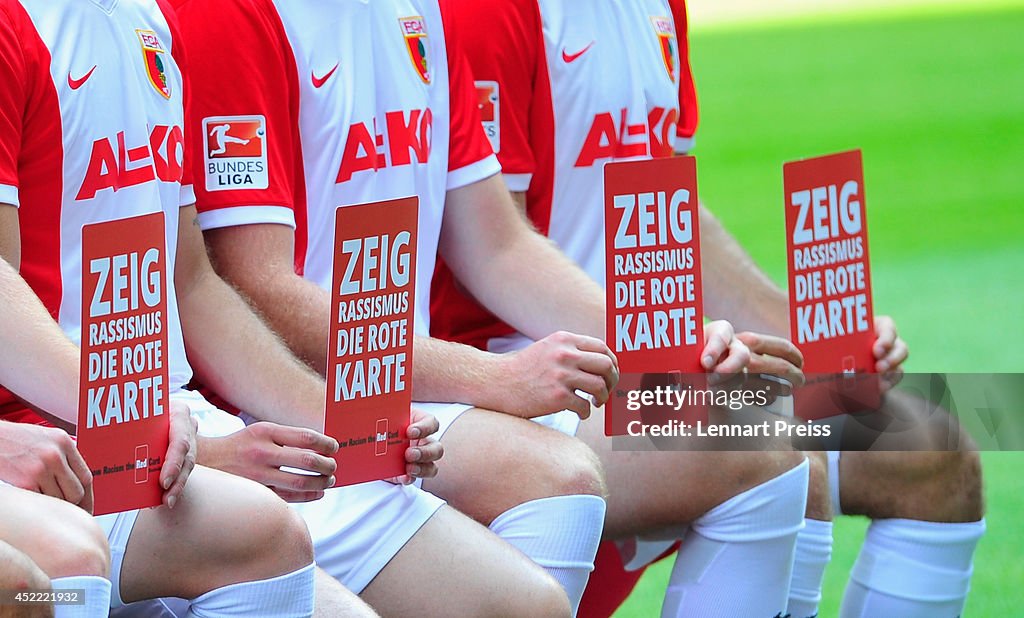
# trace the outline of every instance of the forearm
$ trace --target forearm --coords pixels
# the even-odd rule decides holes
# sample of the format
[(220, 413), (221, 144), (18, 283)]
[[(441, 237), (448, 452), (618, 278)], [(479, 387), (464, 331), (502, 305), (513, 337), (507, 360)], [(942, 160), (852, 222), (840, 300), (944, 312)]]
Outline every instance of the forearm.
[(238, 293), (209, 269), (199, 277), (185, 295), (178, 297), (183, 331), (190, 359), (198, 378), (232, 404), (261, 420), (322, 430), (325, 387), (323, 380), (293, 355), (286, 346), (251, 309)]
[(459, 402), (490, 409), (499, 409), (502, 402), (495, 398), (495, 384), (501, 384), (503, 363), (501, 356), (460, 344), (427, 337), (416, 336), (414, 340), (413, 371), (413, 398), (418, 401)]
[(704, 304), (709, 317), (727, 319), (732, 322), (738, 331), (749, 330), (782, 337), (788, 337), (788, 295), (764, 273), (736, 240), (707, 208), (700, 205), (701, 251), (704, 286)]
[(293, 354), (321, 375), (325, 375), (328, 361), (329, 333), (331, 318), (331, 299), (328, 291), (292, 272), (288, 272), (259, 277), (258, 281), (252, 280), (233, 282), (252, 302), (267, 323), (284, 341)]
[(567, 257), (549, 240), (534, 232), (525, 230), (516, 234), (505, 246), (498, 248), (488, 257), (486, 269), (479, 269), (471, 279), (459, 277), (476, 299), (496, 315), (528, 337), (538, 340), (560, 330), (605, 339), (605, 292), (581, 269)]
[(0, 259), (0, 350), (4, 351), (0, 363), (0, 383), (37, 409), (71, 426), (77, 425), (80, 351), (66, 336), (27, 284), (6, 261)]

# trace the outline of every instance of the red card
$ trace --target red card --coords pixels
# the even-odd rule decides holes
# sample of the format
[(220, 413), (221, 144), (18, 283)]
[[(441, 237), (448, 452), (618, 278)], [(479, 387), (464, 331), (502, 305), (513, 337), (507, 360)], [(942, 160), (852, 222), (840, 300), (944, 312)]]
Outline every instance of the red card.
[(827, 388), (815, 388), (815, 381), (836, 383), (830, 376), (848, 376), (844, 390), (865, 406), (877, 406), (878, 387), (849, 389), (854, 374), (874, 373), (873, 343), (875, 338), (874, 331), (865, 198), (861, 152), (857, 150), (784, 164), (791, 338), (804, 354), (804, 369), (810, 384), (796, 394), (796, 415), (806, 418), (820, 418), (846, 411), (849, 407), (826, 393)]
[(336, 214), (332, 299), (325, 433), (339, 440), (337, 485), (342, 486), (400, 476), (405, 470), (406, 431), (410, 418), (418, 216), (418, 197), (338, 208)]
[(703, 345), (703, 315), (696, 164), (694, 157), (676, 157), (641, 161), (609, 163), (605, 166), (606, 340), (618, 357), (621, 379), (606, 409), (606, 435), (625, 435), (628, 423), (637, 416), (626, 407), (629, 395), (660, 381), (643, 374), (704, 374), (699, 358)]
[(167, 272), (164, 213), (158, 213), (90, 225), (82, 229), (82, 311), (80, 395), (77, 446), (94, 474), (95, 515), (160, 505), (163, 491), (159, 485), (160, 468), (168, 446), (169, 423), (167, 326)]

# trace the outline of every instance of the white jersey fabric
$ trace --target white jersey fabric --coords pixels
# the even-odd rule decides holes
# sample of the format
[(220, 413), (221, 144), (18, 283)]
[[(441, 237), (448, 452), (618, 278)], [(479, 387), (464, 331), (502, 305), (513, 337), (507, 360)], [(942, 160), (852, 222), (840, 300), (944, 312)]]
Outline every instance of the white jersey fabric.
[[(187, 37), (198, 54), (217, 59), (196, 69), (195, 130), (254, 120), (266, 131), (261, 152), (247, 155), (251, 162), (266, 161), (267, 170), (234, 179), (226, 177), (215, 153), (221, 144), (197, 141), (192, 154), (205, 163), (196, 178), (202, 228), (277, 222), (295, 227), (295, 270), (327, 290), (331, 286), (335, 209), (340, 206), (418, 195), (420, 200), (415, 333), (429, 334), (429, 297), (446, 192), (496, 174), (500, 168), (479, 128), (471, 82), (461, 54), (449, 54), (439, 2), (430, 0), (264, 2), (181, 2)], [(464, 134), (450, 135), (451, 127), (463, 127)]]
[[(84, 225), (164, 211), (168, 269), (172, 267), (176, 250), (179, 207), (195, 202), (185, 161), (183, 84), (178, 39), (161, 2), (137, 0), (27, 0), (20, 2), (0, 2), (0, 17), (3, 21), (0, 74), (0, 202), (19, 206), (22, 251), (20, 272), (69, 337), (78, 343), (81, 324), (81, 230)], [(193, 375), (185, 356), (174, 289), (166, 292), (170, 393), (178, 392)], [(23, 421), (31, 417), (6, 390), (0, 392), (0, 418)]]
[[(671, 10), (666, 0), (605, 1), (582, 3), (557, 0), (539, 0), (544, 36), (544, 50), (550, 82), (554, 127), (554, 177), (549, 236), (594, 279), (603, 285), (605, 276), (603, 167), (608, 161), (671, 155), (679, 106), (679, 56)], [(668, 63), (665, 58), (665, 39), (670, 47)]]
[[(516, 0), (494, 3), (454, 0), (454, 13), (469, 58), (487, 131), (500, 161), (510, 190), (527, 193), (527, 212), (532, 222), (603, 287), (605, 277), (603, 167), (607, 162), (669, 156), (690, 146), (697, 121), (695, 96), (686, 49), (686, 20), (683, 0), (600, 0), (586, 3), (563, 0)], [(515, 333), (460, 292), (447, 269), (442, 269), (434, 285), (433, 327), (435, 335), (499, 352), (523, 347), (530, 342), (525, 338), (504, 339)], [(469, 25), (487, 22), (493, 26), (473, 29)]]

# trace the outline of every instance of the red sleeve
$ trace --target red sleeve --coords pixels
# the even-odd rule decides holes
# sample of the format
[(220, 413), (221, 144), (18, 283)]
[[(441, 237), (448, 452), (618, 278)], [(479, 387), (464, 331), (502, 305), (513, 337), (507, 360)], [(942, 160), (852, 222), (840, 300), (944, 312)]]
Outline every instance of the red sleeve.
[(678, 40), (680, 63), (679, 105), (680, 117), (677, 127), (677, 135), (676, 152), (687, 152), (692, 148), (699, 118), (696, 92), (689, 53), (688, 28), (688, 20), (685, 0), (669, 0)]
[(186, 111), (186, 132), (190, 137), (190, 157), (200, 222), (204, 229), (255, 223), (281, 223), (295, 226), (295, 188), (302, 180), (296, 177), (295, 161), (298, 155), (296, 74), (290, 46), (277, 12), (268, 0), (245, 2), (241, 0), (174, 0), (183, 39), (191, 59), (204, 59), (189, 66), (190, 99)]
[(452, 0), (452, 20), (459, 31), (473, 77), (476, 81), (477, 105), (483, 117), (483, 125), (501, 164), (504, 177), (511, 190), (526, 192), (538, 167), (531, 140), (532, 110), (539, 104), (538, 97), (547, 96), (547, 108), (550, 109), (550, 87), (548, 83), (539, 10), (536, 0), (511, 0), (490, 3), (477, 0)]
[(464, 51), (462, 36), (471, 32), (473, 28), (462, 28), (453, 17), (457, 11), (453, 2), (444, 1), (440, 3), (444, 31), (449, 78), (450, 100), (450, 137), (448, 190), (459, 188), (500, 172), (501, 168), (494, 157), (494, 153), (481, 124), (480, 110), (471, 70)]
[(186, 124), (182, 127), (183, 135), (183, 141), (181, 191), (179, 201), (179, 205), (183, 207), (194, 204), (196, 200), (194, 190), (194, 172), (192, 168), (193, 155), (191, 151), (193, 135), (188, 123), (190, 117), (191, 101), (191, 93), (190, 74), (184, 40), (181, 36), (181, 29), (176, 15), (168, 0), (157, 0), (157, 4), (167, 21), (172, 40), (171, 54), (182, 76), (183, 115)]
[(25, 86), (26, 63), (5, 1), (0, 7), (0, 84), (4, 84), (0, 89), (0, 203), (18, 205), (18, 162), (21, 150), (22, 138), (22, 123), (25, 112), (27, 97)]

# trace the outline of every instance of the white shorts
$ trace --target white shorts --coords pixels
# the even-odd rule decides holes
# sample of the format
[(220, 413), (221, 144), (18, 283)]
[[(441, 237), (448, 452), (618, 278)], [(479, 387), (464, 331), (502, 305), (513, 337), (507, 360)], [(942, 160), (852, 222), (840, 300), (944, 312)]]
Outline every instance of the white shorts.
[[(581, 420), (577, 414), (569, 410), (562, 411), (531, 419), (537, 423), (549, 427), (569, 436), (575, 437)], [(497, 354), (503, 354), (521, 350), (532, 344), (533, 340), (519, 333), (515, 333), (504, 337), (493, 338), (488, 341), (488, 351)]]
[(457, 419), (465, 412), (475, 407), (469, 404), (453, 403), (418, 402), (414, 401), (412, 405), (415, 409), (432, 415), (436, 417), (440, 426), (439, 430), (434, 437), (440, 439)]
[(94, 518), (96, 522), (102, 529), (108, 541), (111, 554), (111, 573), (110, 580), (112, 585), (110, 607), (116, 608), (124, 605), (120, 593), (120, 581), (125, 551), (140, 510), (133, 510), (125, 512), (99, 516)]
[[(310, 503), (292, 504), (293, 508), (305, 519), (312, 537), (317, 565), (356, 594), (360, 593), (445, 502), (441, 499), (418, 488), (378, 481), (329, 490), (323, 499)], [(244, 428), (244, 422), (239, 418), (215, 408), (197, 393), (190, 392), (182, 396), (198, 419), (200, 435), (225, 435)]]

